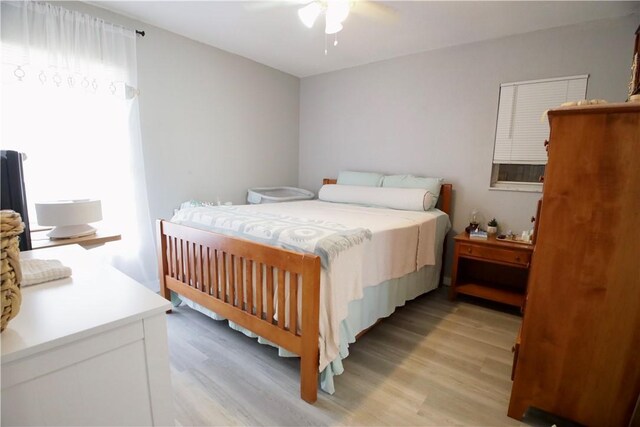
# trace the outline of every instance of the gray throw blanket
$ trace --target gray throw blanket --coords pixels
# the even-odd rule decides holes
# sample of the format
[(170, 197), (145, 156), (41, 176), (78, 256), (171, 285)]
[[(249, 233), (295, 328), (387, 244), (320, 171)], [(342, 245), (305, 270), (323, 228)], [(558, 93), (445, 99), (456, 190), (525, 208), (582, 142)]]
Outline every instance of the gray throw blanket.
[(328, 221), (307, 219), (252, 210), (241, 206), (205, 206), (180, 209), (174, 216), (171, 221), (175, 223), (212, 231), (227, 235), (240, 237), (253, 241), (296, 251), (313, 253), (319, 256), (323, 267), (329, 268), (330, 262), (340, 252), (371, 239), (371, 231), (364, 228), (351, 228), (341, 224)]

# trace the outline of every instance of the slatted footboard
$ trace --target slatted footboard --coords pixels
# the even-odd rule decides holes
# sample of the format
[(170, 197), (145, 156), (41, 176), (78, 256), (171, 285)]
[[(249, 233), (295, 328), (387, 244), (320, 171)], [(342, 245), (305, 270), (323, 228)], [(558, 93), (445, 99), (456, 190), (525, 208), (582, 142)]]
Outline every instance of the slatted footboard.
[(233, 237), (158, 220), (157, 224), (158, 252), (161, 294), (169, 301), (171, 290), (197, 303), (301, 357), (301, 398), (311, 404), (316, 401), (319, 363), (318, 345), (320, 277), (320, 260), (316, 255), (298, 253)]

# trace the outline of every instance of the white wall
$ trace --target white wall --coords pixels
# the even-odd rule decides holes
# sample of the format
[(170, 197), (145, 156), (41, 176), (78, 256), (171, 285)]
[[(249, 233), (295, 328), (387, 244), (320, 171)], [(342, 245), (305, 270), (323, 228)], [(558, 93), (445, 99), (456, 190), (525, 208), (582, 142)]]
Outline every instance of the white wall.
[(151, 217), (168, 217), (176, 205), (188, 198), (242, 202), (248, 186), (296, 184), (317, 191), (323, 177), (335, 177), (340, 170), (348, 169), (441, 176), (454, 185), (454, 232), (460, 232), (468, 222), (468, 213), (479, 207), (487, 218), (495, 215), (503, 227), (519, 230), (529, 227), (539, 194), (490, 191), (489, 186), (499, 84), (504, 82), (589, 73), (588, 97), (619, 101), (625, 99), (633, 41), (638, 16), (562, 28), (417, 54), (302, 79), (138, 21), (90, 5), (74, 2), (61, 2), (64, 7), (80, 10), (132, 28), (144, 29), (148, 36), (138, 39), (138, 64), (142, 137)]
[(477, 206), (489, 220), (494, 215), (505, 229), (521, 230), (529, 227), (540, 193), (505, 192), (489, 189), (500, 83), (589, 73), (588, 97), (622, 102), (626, 97), (637, 20), (636, 16), (544, 31), (412, 55), (302, 79), (300, 99), (300, 185), (311, 190), (319, 189), (323, 177), (336, 177), (340, 170), (359, 170), (441, 176), (454, 185), (453, 225), (456, 233), (462, 231), (467, 224), (470, 211)]
[(88, 13), (127, 27), (146, 31), (146, 37), (138, 37), (137, 50), (141, 130), (151, 218), (169, 218), (180, 202), (193, 198), (215, 201), (218, 196), (222, 201), (243, 202), (250, 186), (296, 185), (298, 175), (299, 78), (244, 58), (100, 8), (76, 2), (63, 2), (61, 6)]

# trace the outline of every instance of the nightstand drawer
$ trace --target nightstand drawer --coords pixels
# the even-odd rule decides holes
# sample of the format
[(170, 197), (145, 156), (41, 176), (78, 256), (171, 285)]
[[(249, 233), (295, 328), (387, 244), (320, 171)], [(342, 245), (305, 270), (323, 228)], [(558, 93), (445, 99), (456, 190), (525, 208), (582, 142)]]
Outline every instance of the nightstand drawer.
[(496, 261), (520, 265), (525, 267), (529, 266), (531, 255), (530, 253), (489, 247), (460, 243), (459, 254), (463, 257), (468, 257), (479, 258)]

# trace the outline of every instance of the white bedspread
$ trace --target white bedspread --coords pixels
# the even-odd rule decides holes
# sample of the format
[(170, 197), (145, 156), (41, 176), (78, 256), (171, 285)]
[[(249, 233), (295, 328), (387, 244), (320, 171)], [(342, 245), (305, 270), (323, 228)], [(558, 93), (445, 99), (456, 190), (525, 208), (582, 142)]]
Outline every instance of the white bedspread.
[[(241, 210), (260, 211), (324, 221), (331, 221), (355, 228), (361, 227), (371, 230), (372, 238), (339, 253), (331, 262), (329, 269), (323, 268), (321, 273), (319, 342), (320, 356), (320, 372), (337, 357), (339, 350), (339, 325), (347, 316), (347, 310), (349, 302), (363, 297), (363, 289), (368, 286), (373, 286), (390, 279), (398, 278), (415, 271), (426, 265), (435, 265), (436, 245), (442, 245), (442, 240), (450, 226), (447, 215), (437, 210), (425, 212), (406, 211), (350, 205), (315, 200), (272, 204), (235, 206)], [(181, 211), (171, 221), (193, 226), (199, 225), (179, 220), (186, 217), (185, 213)], [(438, 233), (437, 227), (438, 223), (446, 222), (445, 226)], [(201, 228), (212, 228), (205, 224), (200, 224)]]

